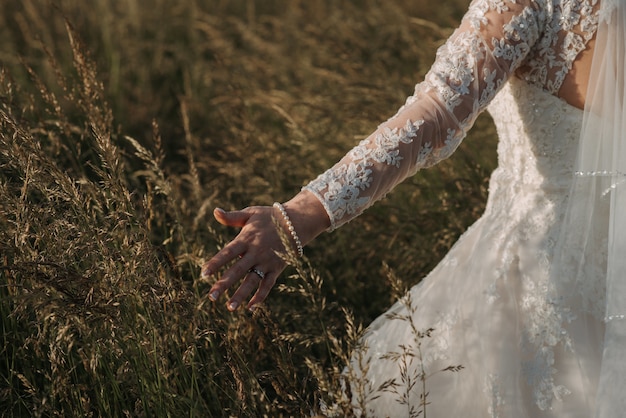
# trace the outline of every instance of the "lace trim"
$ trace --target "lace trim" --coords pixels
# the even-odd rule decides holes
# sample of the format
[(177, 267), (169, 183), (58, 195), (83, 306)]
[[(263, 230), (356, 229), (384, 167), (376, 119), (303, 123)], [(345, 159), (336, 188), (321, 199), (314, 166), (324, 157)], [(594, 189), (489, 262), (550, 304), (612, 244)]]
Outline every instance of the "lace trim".
[(613, 171), (603, 170), (601, 171), (577, 171), (573, 174), (577, 175), (575, 176), (584, 177), (626, 177), (626, 173), (619, 171)]

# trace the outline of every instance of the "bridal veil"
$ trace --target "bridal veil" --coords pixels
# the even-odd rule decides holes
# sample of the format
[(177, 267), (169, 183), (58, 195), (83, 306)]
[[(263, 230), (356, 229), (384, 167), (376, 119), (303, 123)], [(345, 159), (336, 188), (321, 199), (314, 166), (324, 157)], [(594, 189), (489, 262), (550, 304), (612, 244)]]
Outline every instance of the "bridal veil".
[[(595, 418), (621, 417), (626, 409), (626, 270), (626, 110), (624, 103), (626, 96), (626, 0), (602, 0), (599, 22), (587, 94), (574, 182), (570, 191), (568, 209), (562, 234), (556, 245), (553, 279), (556, 294), (581, 304), (588, 310), (601, 309), (604, 318), (605, 332), (600, 378), (596, 399)], [(595, 301), (587, 295), (575, 293), (581, 289), (598, 288), (585, 282), (599, 280), (607, 292), (594, 302), (604, 306), (593, 307), (584, 305)]]

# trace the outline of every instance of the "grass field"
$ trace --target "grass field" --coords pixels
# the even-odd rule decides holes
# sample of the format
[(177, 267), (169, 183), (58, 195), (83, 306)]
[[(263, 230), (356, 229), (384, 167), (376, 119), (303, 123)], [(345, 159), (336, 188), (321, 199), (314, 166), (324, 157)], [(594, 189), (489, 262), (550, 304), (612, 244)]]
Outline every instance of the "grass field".
[(340, 375), (357, 340), (359, 329), (384, 311), (397, 298), (398, 290), (418, 283), (484, 208), (488, 177), (495, 164), (495, 135), (488, 117), (481, 117), (454, 157), (411, 178), (358, 219), (330, 234), (325, 234), (305, 250), (306, 260), (287, 269), (264, 309), (253, 315), (210, 303), (206, 294), (211, 283), (199, 278), (200, 264), (237, 232), (217, 224), (210, 215), (215, 206), (231, 209), (286, 200), (393, 113), (429, 68), (435, 52), (461, 18), (468, 1), (332, 0), (309, 1), (255, 0), (58, 0), (56, 7), (46, 0), (4, 0), (0, 5), (0, 305), (3, 336), (0, 364), (0, 415), (7, 416), (301, 417), (335, 408), (338, 416), (348, 416), (347, 400), (340, 395)]

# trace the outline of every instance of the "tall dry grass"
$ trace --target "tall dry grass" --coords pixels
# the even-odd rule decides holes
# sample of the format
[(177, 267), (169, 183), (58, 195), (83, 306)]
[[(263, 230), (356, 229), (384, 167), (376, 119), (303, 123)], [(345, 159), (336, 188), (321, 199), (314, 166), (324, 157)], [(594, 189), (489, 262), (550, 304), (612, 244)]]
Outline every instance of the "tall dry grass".
[(393, 273), (407, 286), (418, 282), (483, 208), (488, 174), (494, 163), (494, 140), (488, 120), (482, 119), (453, 159), (408, 180), (384, 201), (341, 230), (322, 237), (307, 249), (308, 262), (292, 266), (264, 309), (253, 316), (246, 312), (228, 313), (223, 306), (209, 303), (205, 294), (210, 284), (198, 278), (199, 265), (236, 232), (214, 224), (209, 215), (214, 206), (235, 208), (287, 199), (394, 111), (431, 64), (435, 50), (461, 16), (466, 0), (432, 1), (214, 1), (114, 0), (80, 1), (8, 0), (0, 5), (0, 305), (4, 340), (0, 357), (0, 409), (2, 416), (303, 416), (315, 413), (350, 414), (349, 402), (342, 393), (340, 375), (357, 343), (359, 327), (382, 312), (395, 297), (385, 278)]

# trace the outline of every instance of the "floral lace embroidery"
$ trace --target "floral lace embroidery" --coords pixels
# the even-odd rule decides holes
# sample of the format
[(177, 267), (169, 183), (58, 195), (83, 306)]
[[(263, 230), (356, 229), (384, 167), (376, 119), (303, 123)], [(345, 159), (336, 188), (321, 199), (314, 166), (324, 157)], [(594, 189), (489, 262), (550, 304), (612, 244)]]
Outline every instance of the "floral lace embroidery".
[(538, 352), (535, 358), (523, 364), (523, 370), (526, 377), (529, 387), (533, 388), (533, 397), (537, 406), (542, 410), (549, 409), (553, 399), (561, 400), (563, 396), (568, 395), (571, 391), (560, 385), (556, 385), (554, 381), (553, 375), (556, 370), (554, 368), (554, 354), (552, 350), (545, 350), (545, 352)]
[[(398, 168), (403, 158), (398, 148), (400, 143), (410, 144), (416, 136), (424, 120), (412, 122), (409, 118), (403, 128), (395, 128), (383, 127), (375, 137), (364, 140), (347, 154), (349, 161), (346, 165), (337, 166), (335, 170), (327, 172), (318, 177), (316, 190), (327, 189), (321, 196), (326, 210), (337, 218), (341, 218), (346, 215), (355, 215), (359, 208), (369, 206), (371, 197), (360, 195), (360, 192), (366, 189), (371, 185), (373, 172), (371, 168), (374, 163), (384, 164)], [(424, 161), (428, 158), (432, 151), (431, 143), (426, 143), (418, 154), (417, 162)]]
[[(355, 217), (406, 177), (451, 155), (465, 136), (477, 116), (488, 104), (510, 76), (514, 74), (553, 94), (558, 92), (576, 57), (583, 50), (597, 29), (599, 13), (594, 12), (598, 0), (565, 1), (475, 0), (463, 20), (470, 29), (458, 30), (438, 51), (436, 60), (424, 81), (416, 86), (415, 92), (391, 119), (381, 126), (377, 132), (362, 142), (335, 166), (303, 188), (317, 195), (331, 218), (331, 230)], [(489, 26), (489, 21), (508, 18), (501, 28)], [(419, 125), (411, 126), (412, 121), (419, 121)], [(405, 155), (414, 157), (404, 162)]]
[(576, 58), (585, 48), (597, 30), (599, 15), (593, 11), (599, 0), (587, 0), (585, 1), (564, 1), (554, 2), (552, 17), (547, 20), (542, 39), (534, 45), (527, 59), (517, 75), (533, 84), (554, 94), (558, 92), (562, 85), (565, 78), (572, 67), (573, 62)]
[[(327, 210), (331, 220), (331, 230), (352, 219), (406, 177), (451, 155), (465, 136), (475, 119), (524, 59), (539, 36), (542, 14), (533, 1), (478, 0), (472, 3), (464, 20), (470, 29), (458, 30), (438, 52), (436, 61), (423, 82), (417, 85), (413, 96), (409, 97), (404, 106), (375, 133), (363, 141), (335, 166), (304, 187), (315, 194)], [(501, 28), (487, 25), (491, 19), (505, 13), (509, 18)], [(402, 164), (404, 154), (414, 157)], [(412, 127), (412, 121), (419, 121), (420, 125)]]
[[(486, 215), (492, 219), (502, 219), (503, 224), (488, 237), (502, 251), (494, 281), (485, 283), (484, 293), (487, 302), (492, 304), (499, 301), (498, 282), (509, 280), (511, 267), (519, 264), (519, 243), (529, 243), (526, 248), (532, 248), (533, 265), (517, 268), (515, 274), (523, 274), (519, 283), (522, 287), (520, 295), (523, 340), (522, 349), (532, 357), (522, 364), (522, 371), (538, 408), (549, 409), (555, 401), (569, 393), (568, 389), (558, 382), (558, 372), (554, 365), (555, 351), (571, 351), (571, 340), (567, 327), (587, 312), (599, 319), (605, 305), (602, 281), (592, 279), (604, 275), (590, 271), (584, 274), (585, 280), (577, 280), (568, 269), (576, 260), (563, 259), (557, 276), (569, 279), (564, 283), (555, 283), (552, 274), (553, 253), (560, 229), (557, 219), (563, 219), (569, 182), (561, 183), (562, 179), (570, 179), (575, 157), (579, 123), (572, 123), (573, 119), (580, 121), (570, 106), (534, 87), (527, 87), (523, 81), (516, 79), (507, 84), (506, 92), (493, 101), (489, 108), (499, 128), (507, 127), (507, 132), (502, 132), (498, 151), (500, 168), (492, 175), (490, 196)], [(535, 204), (511, 203), (512, 195), (517, 203), (525, 193), (504, 193), (503, 189), (511, 189), (520, 186), (529, 186), (535, 190), (530, 194)], [(554, 285), (564, 286), (567, 290), (555, 290)], [(514, 232), (503, 225), (515, 225)], [(581, 253), (573, 251), (571, 257), (579, 257)], [(588, 269), (599, 268), (589, 262)], [(519, 214), (515, 210), (516, 206), (523, 208)], [(506, 220), (501, 217), (506, 212)], [(566, 301), (563, 295), (569, 295)]]
[(502, 408), (505, 402), (501, 395), (500, 390), (499, 383), (499, 379), (498, 375), (489, 374), (486, 379), (485, 385), (484, 392), (488, 397), (491, 401), (488, 411), (489, 417), (494, 418), (501, 418)]

